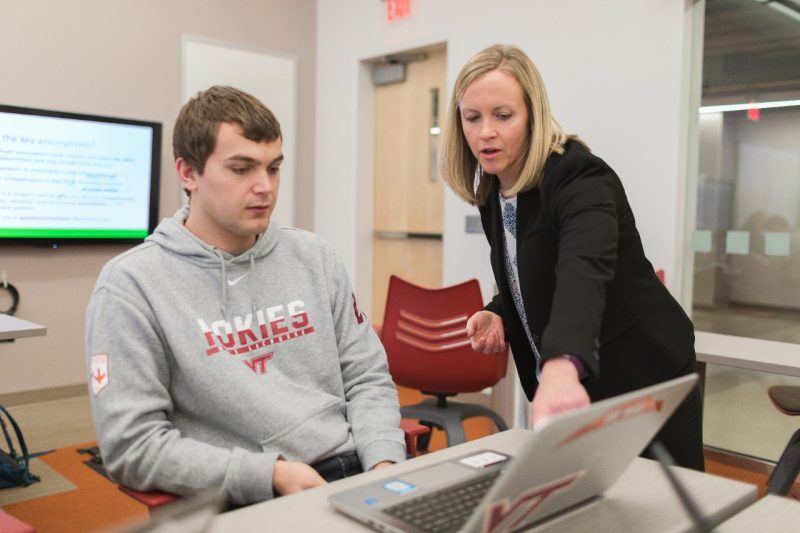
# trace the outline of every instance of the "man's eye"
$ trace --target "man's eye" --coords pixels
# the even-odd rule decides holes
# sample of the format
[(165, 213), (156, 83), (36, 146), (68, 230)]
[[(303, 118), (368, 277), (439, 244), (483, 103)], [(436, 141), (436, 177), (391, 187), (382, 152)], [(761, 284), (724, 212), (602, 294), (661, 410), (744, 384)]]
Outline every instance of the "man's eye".
[(278, 166), (274, 166), (276, 167), (270, 167), (268, 168), (268, 172), (271, 174), (276, 174), (280, 172), (280, 167)]
[(235, 174), (242, 175), (247, 173), (249, 169), (248, 167), (232, 167), (231, 169)]

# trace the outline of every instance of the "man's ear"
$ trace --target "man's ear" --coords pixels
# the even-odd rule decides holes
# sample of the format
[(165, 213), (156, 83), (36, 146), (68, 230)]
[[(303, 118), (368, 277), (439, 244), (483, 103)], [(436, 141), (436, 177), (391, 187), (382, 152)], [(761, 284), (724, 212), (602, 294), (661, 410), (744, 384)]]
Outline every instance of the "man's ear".
[(190, 192), (194, 191), (197, 187), (196, 179), (197, 173), (191, 165), (184, 159), (179, 157), (175, 162), (176, 171), (180, 182), (183, 189)]

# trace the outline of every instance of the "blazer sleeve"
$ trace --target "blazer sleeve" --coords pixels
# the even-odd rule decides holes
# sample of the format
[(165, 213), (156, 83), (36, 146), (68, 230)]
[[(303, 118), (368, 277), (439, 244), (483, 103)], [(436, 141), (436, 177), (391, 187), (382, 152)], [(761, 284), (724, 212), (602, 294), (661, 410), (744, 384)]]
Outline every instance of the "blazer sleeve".
[(503, 319), (502, 306), (499, 294), (495, 294), (492, 299), (488, 302), (484, 308), (484, 310), (489, 311), (496, 314)]
[(559, 175), (552, 175), (543, 185), (546, 216), (550, 217), (557, 233), (558, 245), (558, 258), (556, 264), (556, 281), (549, 321), (542, 335), (542, 359), (546, 359), (566, 354), (579, 357), (592, 369), (596, 368), (596, 348), (606, 301), (606, 286), (614, 276), (618, 248), (617, 190), (620, 185), (613, 171), (600, 160), (588, 155), (560, 166)]

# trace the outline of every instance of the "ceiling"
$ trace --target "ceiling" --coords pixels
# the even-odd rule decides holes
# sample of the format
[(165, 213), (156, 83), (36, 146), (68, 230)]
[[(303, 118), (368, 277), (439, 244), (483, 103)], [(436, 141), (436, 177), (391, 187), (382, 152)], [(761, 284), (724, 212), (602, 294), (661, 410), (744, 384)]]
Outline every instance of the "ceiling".
[(703, 70), (703, 100), (733, 96), (758, 100), (767, 93), (791, 92), (800, 91), (800, 0), (706, 0)]

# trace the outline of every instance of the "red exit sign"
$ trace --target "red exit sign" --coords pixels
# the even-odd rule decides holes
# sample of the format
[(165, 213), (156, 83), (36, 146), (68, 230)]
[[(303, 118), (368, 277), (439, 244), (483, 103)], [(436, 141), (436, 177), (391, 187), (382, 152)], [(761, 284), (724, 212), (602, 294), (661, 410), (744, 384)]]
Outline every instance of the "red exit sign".
[(410, 16), (411, 12), (411, 0), (386, 0), (386, 21), (391, 22)]

